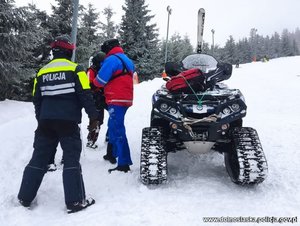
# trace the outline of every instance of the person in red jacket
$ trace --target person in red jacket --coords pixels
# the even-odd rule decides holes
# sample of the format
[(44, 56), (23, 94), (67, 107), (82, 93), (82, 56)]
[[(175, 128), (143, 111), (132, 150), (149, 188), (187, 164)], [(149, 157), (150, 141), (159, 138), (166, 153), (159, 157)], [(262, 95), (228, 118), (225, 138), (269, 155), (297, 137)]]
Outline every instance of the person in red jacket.
[(101, 65), (105, 58), (105, 53), (100, 51), (92, 57), (91, 63), (90, 67), (87, 70), (87, 74), (89, 78), (91, 88), (96, 108), (99, 113), (99, 118), (98, 116), (99, 123), (99, 127), (94, 129), (93, 131), (89, 131), (87, 138), (87, 144), (86, 146), (90, 148), (97, 148), (96, 142), (98, 138), (100, 127), (103, 123), (104, 115), (104, 109), (107, 109), (107, 106), (105, 102), (105, 96), (104, 98), (103, 88), (99, 88), (94, 85), (93, 81), (97, 75), (98, 72), (101, 67)]
[(109, 141), (112, 145), (112, 152), (105, 155), (104, 159), (109, 161), (114, 158), (118, 158), (117, 167), (109, 170), (110, 173), (115, 170), (124, 172), (128, 172), (132, 163), (129, 146), (128, 144), (124, 122), (125, 115), (128, 109), (132, 105), (133, 99), (133, 79), (134, 65), (132, 61), (126, 56), (117, 39), (111, 39), (106, 41), (105, 41), (101, 47), (101, 51), (106, 52), (106, 57), (97, 76), (94, 80), (94, 85), (98, 87), (104, 87), (104, 94), (108, 108), (109, 115), (108, 126)]

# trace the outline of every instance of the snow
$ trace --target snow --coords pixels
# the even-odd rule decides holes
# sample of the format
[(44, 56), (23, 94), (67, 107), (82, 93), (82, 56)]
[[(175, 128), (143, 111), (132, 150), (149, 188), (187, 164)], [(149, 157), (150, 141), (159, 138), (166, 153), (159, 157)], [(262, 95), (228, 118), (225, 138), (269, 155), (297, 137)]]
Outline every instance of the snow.
[[(86, 226), (103, 225), (107, 226), (114, 225), (204, 225), (203, 217), (273, 217), (296, 217), (300, 209), (300, 179), (299, 175), (300, 143), (300, 108), (299, 104), (300, 98), (299, 90), (300, 78), (299, 56), (271, 60), (266, 63), (258, 62), (240, 65), (240, 68), (234, 68), (232, 77), (225, 83), (232, 88), (239, 88), (245, 97), (248, 108), (247, 115), (244, 120), (244, 126), (250, 126), (258, 131), (268, 163), (269, 177), (261, 184), (254, 187), (242, 187), (232, 183), (226, 171), (222, 154), (211, 152), (200, 156), (186, 151), (168, 154), (168, 183), (160, 186), (144, 186), (139, 179), (139, 164), (142, 128), (149, 126), (151, 106), (151, 96), (164, 82), (161, 78), (135, 85), (135, 105), (128, 110), (126, 117), (127, 134), (134, 163), (129, 174), (115, 172), (108, 174), (107, 170), (112, 166), (102, 159), (106, 148), (104, 141), (106, 125), (102, 126), (97, 150), (83, 149), (81, 161), (87, 194), (95, 198), (96, 204), (88, 209), (75, 214), (67, 215), (64, 203), (61, 169), (46, 174), (32, 209), (30, 210), (18, 205), (16, 198), (24, 169), (32, 154), (32, 144), (36, 123), (32, 103), (20, 102), (7, 100), (0, 103), (0, 154), (0, 226), (32, 226), (39, 225), (48, 226), (88, 225)], [(86, 142), (88, 120), (85, 114), (81, 125), (83, 140)], [(61, 159), (61, 149), (56, 156), (56, 163)], [(257, 223), (239, 223), (243, 225), (257, 225)], [(231, 225), (226, 222), (217, 225)], [(298, 224), (300, 219), (298, 214)]]

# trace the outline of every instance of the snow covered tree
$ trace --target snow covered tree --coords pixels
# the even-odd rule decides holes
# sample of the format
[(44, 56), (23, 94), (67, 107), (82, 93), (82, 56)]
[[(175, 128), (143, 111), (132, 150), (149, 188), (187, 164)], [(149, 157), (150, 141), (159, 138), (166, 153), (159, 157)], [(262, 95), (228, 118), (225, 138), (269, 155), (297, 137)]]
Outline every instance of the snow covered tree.
[(292, 52), (293, 56), (295, 56), (300, 54), (299, 49), (297, 43), (295, 39), (293, 39), (292, 44)]
[(242, 38), (244, 39), (240, 40), (236, 46), (237, 50), (236, 55), (238, 61), (239, 59), (239, 63), (247, 63), (252, 61), (252, 56), (251, 47), (249, 42), (247, 38)]
[(116, 37), (116, 34), (118, 27), (112, 20), (112, 18), (115, 13), (111, 7), (106, 7), (102, 12), (103, 15), (105, 16), (106, 22), (102, 22), (100, 23), (101, 37), (104, 40), (111, 39)]
[(257, 48), (258, 44), (257, 43), (257, 30), (256, 28), (252, 28), (250, 31), (250, 36), (249, 41), (251, 48), (252, 60), (255, 61), (256, 61), (257, 55)]
[(18, 87), (20, 81), (27, 78), (28, 76), (33, 74), (32, 66), (28, 66), (33, 62), (33, 53), (38, 44), (39, 39), (42, 37), (38, 30), (36, 20), (30, 20), (34, 17), (33, 13), (29, 11), (27, 7), (15, 8), (13, 0), (0, 1), (0, 44), (0, 78), (0, 100), (7, 98), (16, 99), (15, 95), (19, 95), (19, 99), (22, 99), (23, 94)]
[[(55, 37), (62, 35), (66, 35), (64, 34), (71, 36), (72, 28), (72, 24), (74, 5), (74, 1), (72, 0), (55, 0), (56, 4), (52, 6), (52, 13), (48, 23), (52, 37), (52, 41)], [(81, 17), (84, 7), (80, 4), (78, 8), (78, 13), (79, 17)], [(77, 42), (75, 47), (80, 48), (80, 47)], [(77, 36), (78, 38), (78, 33)]]
[(80, 29), (84, 30), (84, 35), (87, 42), (87, 45), (91, 45), (97, 38), (96, 32), (97, 34), (99, 27), (99, 13), (97, 13), (95, 8), (94, 7), (90, 2), (88, 5), (88, 7), (82, 14), (82, 19), (80, 25)]
[[(204, 41), (203, 39), (202, 48), (202, 53), (210, 54), (209, 53), (211, 52), (209, 43)], [(197, 47), (195, 51), (196, 53), (197, 49)]]
[(270, 58), (276, 58), (281, 56), (281, 43), (280, 36), (276, 31), (272, 36), (270, 40), (271, 43), (270, 46), (271, 49), (269, 50), (271, 51)]
[[(193, 52), (193, 48), (188, 37), (189, 36), (184, 36), (184, 38), (183, 39), (179, 33), (174, 33), (168, 41), (168, 56), (167, 61), (178, 62), (180, 62), (185, 56), (189, 55)], [(166, 42), (165, 40), (164, 40), (162, 41), (161, 56), (161, 60), (162, 62), (165, 58)]]
[(29, 23), (30, 27), (23, 31), (27, 33), (27, 37), (29, 45), (26, 47), (26, 51), (30, 53), (31, 59), (25, 58), (26, 63), (25, 67), (28, 68), (30, 67), (35, 69), (40, 67), (42, 62), (47, 61), (49, 56), (49, 40), (51, 39), (51, 35), (49, 31), (48, 21), (49, 17), (45, 11), (41, 11), (34, 5), (29, 4), (27, 7), (23, 7), (24, 11), (24, 15), (23, 19)]
[(214, 46), (213, 53), (212, 55), (212, 51), (211, 49), (209, 53), (218, 60), (222, 57), (220, 57), (222, 49), (218, 44), (215, 44)]
[[(300, 50), (300, 29), (297, 27), (294, 34), (294, 38), (296, 42), (298, 50)], [(299, 52), (298, 54), (300, 54)]]
[(71, 0), (55, 0), (56, 2), (56, 6), (54, 5), (50, 6), (52, 7), (52, 14), (50, 19), (49, 24), (51, 28), (51, 33), (53, 37), (60, 35), (66, 34), (70, 35), (72, 30), (72, 25), (73, 5), (73, 1)]
[(100, 28), (99, 27), (99, 14), (96, 10), (92, 4), (88, 4), (88, 5), (87, 9), (83, 8), (82, 17), (78, 31), (77, 45), (76, 54), (76, 61), (82, 64), (87, 67), (88, 65), (88, 61), (90, 57), (95, 51), (100, 49), (100, 45), (101, 41), (102, 41), (97, 33), (99, 33)]
[(227, 63), (235, 64), (238, 59), (237, 58), (236, 51), (236, 47), (235, 42), (232, 36), (230, 34), (229, 38), (226, 43), (223, 49), (223, 56), (222, 61), (229, 62)]
[(271, 43), (270, 38), (271, 37), (267, 36), (262, 40), (263, 42), (263, 48), (262, 57), (268, 56), (267, 57), (269, 58), (270, 57), (271, 49)]
[(262, 36), (257, 34), (256, 41), (256, 60), (258, 60), (258, 61), (262, 59), (266, 54), (266, 47), (265, 38)]
[(122, 17), (119, 33), (122, 46), (126, 54), (134, 61), (136, 69), (140, 80), (147, 80), (159, 76), (162, 70), (163, 62), (158, 62), (157, 59), (159, 59), (158, 36), (156, 24), (149, 24), (151, 19), (155, 16), (149, 15), (150, 10), (147, 9), (148, 5), (145, 5), (145, 0), (125, 0), (125, 6), (122, 7), (125, 13)]
[(289, 33), (287, 29), (284, 29), (281, 36), (281, 49), (282, 47), (281, 51), (283, 56), (291, 56), (295, 55), (293, 53), (293, 49), (292, 42), (291, 42)]

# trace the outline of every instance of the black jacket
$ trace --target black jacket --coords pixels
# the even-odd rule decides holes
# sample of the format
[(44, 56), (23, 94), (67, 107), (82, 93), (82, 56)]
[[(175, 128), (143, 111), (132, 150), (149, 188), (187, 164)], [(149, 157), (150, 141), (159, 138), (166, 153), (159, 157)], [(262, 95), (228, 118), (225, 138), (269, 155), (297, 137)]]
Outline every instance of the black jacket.
[(98, 115), (95, 106), (89, 84), (89, 80), (85, 72), (81, 66), (64, 58), (58, 58), (51, 61), (46, 65), (40, 69), (34, 81), (33, 96), (33, 100), (37, 120), (48, 119), (58, 119), (74, 121), (80, 124), (82, 116), (80, 111), (84, 108), (90, 119), (96, 119)]

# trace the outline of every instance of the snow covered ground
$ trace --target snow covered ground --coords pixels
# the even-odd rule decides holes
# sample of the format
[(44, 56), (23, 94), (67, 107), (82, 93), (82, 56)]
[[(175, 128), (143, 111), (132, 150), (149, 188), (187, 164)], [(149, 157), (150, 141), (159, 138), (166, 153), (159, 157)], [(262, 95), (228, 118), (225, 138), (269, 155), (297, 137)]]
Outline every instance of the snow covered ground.
[[(242, 187), (232, 183), (224, 166), (223, 156), (215, 152), (199, 156), (185, 151), (168, 155), (169, 170), (169, 179), (167, 185), (148, 187), (141, 184), (139, 180), (139, 165), (141, 134), (142, 128), (149, 125), (152, 93), (164, 83), (161, 79), (145, 82), (135, 86), (135, 105), (129, 109), (126, 118), (127, 134), (134, 164), (130, 173), (107, 173), (107, 169), (112, 166), (101, 158), (105, 151), (104, 135), (107, 125), (102, 126), (97, 150), (83, 150), (81, 159), (87, 194), (95, 198), (96, 204), (84, 211), (68, 215), (65, 211), (62, 181), (62, 169), (46, 174), (37, 196), (37, 204), (31, 211), (18, 205), (16, 199), (24, 167), (31, 157), (33, 137), (36, 124), (32, 103), (9, 101), (0, 102), (0, 226), (35, 226), (40, 225), (59, 226), (78, 225), (95, 226), (102, 225), (106, 226), (162, 225), (255, 225), (258, 223), (220, 223), (203, 223), (203, 217), (297, 217), (298, 224), (300, 220), (300, 168), (299, 164), (300, 154), (300, 57), (290, 57), (288, 58), (274, 59), (267, 63), (259, 62), (241, 65), (238, 69), (234, 68), (233, 75), (226, 83), (232, 88), (239, 88), (245, 95), (248, 111), (243, 125), (254, 127), (258, 132), (269, 164), (269, 175), (265, 182), (255, 187)], [(86, 143), (86, 128), (88, 120), (85, 114), (81, 130)], [(57, 163), (61, 157), (61, 149), (56, 157)]]

